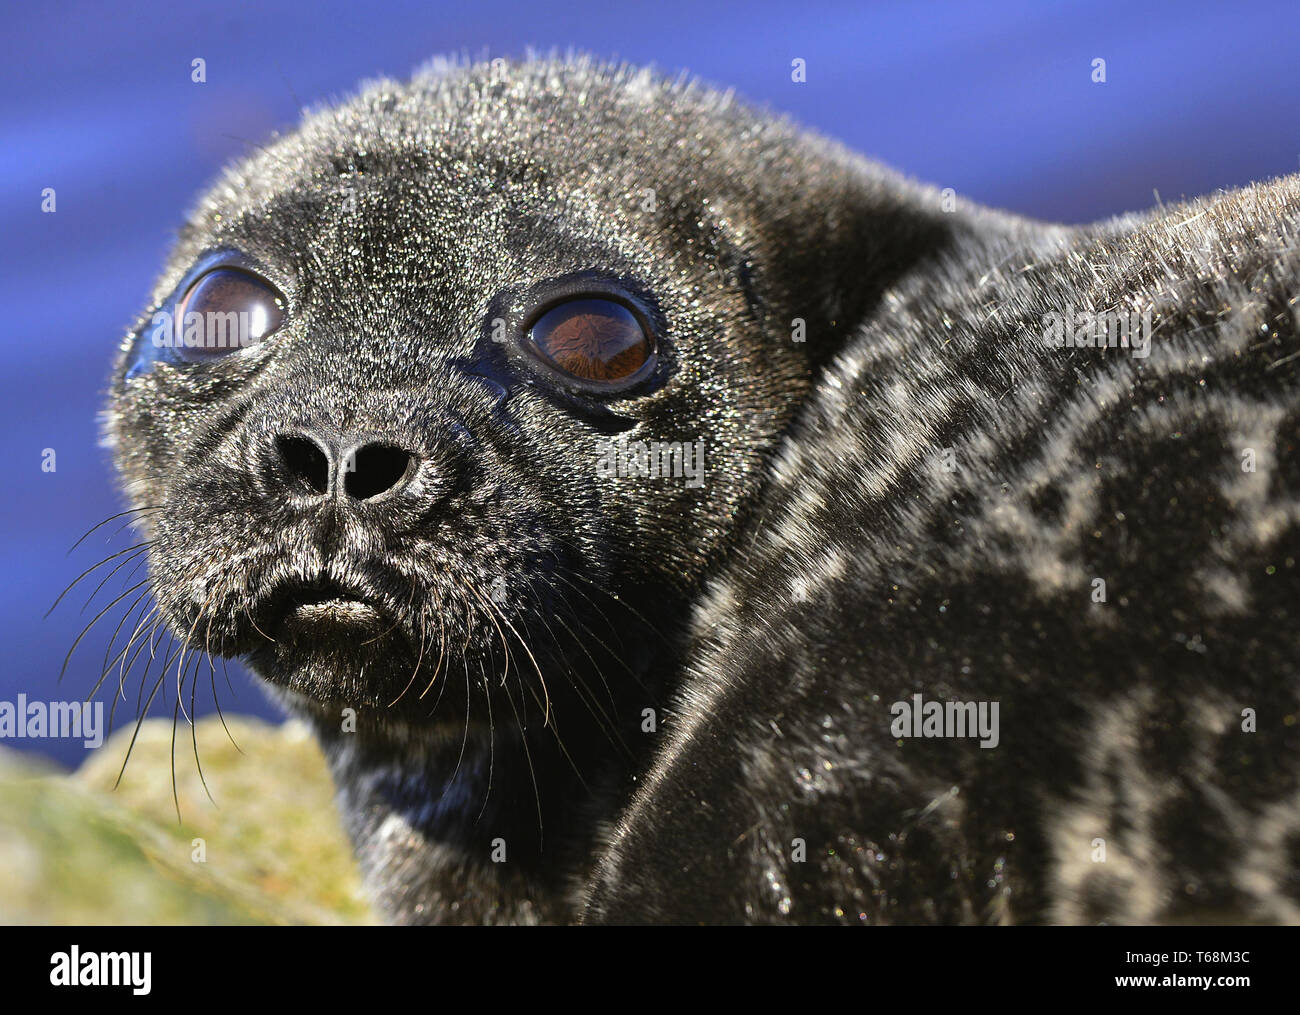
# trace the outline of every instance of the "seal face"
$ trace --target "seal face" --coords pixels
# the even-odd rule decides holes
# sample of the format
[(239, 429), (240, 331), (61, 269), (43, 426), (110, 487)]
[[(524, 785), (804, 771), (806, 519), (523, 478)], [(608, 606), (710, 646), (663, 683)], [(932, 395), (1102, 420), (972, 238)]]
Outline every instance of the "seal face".
[[(130, 497), (146, 514), (154, 595), (175, 633), (213, 653), (242, 657), (295, 708), (314, 718), (337, 765), (418, 773), (434, 800), (461, 798), (485, 835), (498, 806), (541, 826), (550, 807), (584, 808), (595, 783), (616, 781), (644, 748), (626, 741), (662, 688), (692, 594), (760, 489), (766, 457), (808, 389), (815, 368), (863, 306), (948, 234), (936, 214), (896, 215), (865, 164), (699, 89), (582, 61), (465, 68), (375, 85), (228, 171), (197, 207), (118, 361), (107, 428)], [(392, 804), (393, 792), (381, 804), (437, 840), (475, 838), (413, 803)], [(782, 166), (762, 179), (732, 171), (741, 152)], [(448, 787), (479, 769), (463, 760), (468, 746), (496, 791)], [(414, 758), (410, 744), (457, 742), (462, 757)], [(357, 714), (358, 739), (334, 744), (345, 708)], [(855, 265), (867, 258), (888, 266), (865, 281)], [(790, 340), (796, 317), (819, 341)], [(642, 448), (667, 449), (648, 468)], [(342, 784), (362, 778), (337, 768)]]
[[(134, 337), (116, 395), (127, 424), (114, 431), (150, 495), (166, 502), (154, 532), (157, 589), (177, 631), (192, 631), (220, 652), (250, 656), (265, 678), (323, 703), (396, 710), (406, 719), (423, 720), (436, 697), (455, 698), (468, 668), (471, 698), (482, 692), (479, 668), (500, 673), (508, 650), (529, 692), (549, 694), (521, 647), (537, 655), (554, 641), (539, 622), (553, 616), (582, 630), (635, 573), (637, 586), (689, 585), (693, 559), (707, 559), (720, 528), (668, 532), (657, 519), (690, 514), (724, 518), (742, 501), (749, 480), (742, 462), (720, 449), (718, 481), (697, 492), (675, 483), (621, 485), (596, 473), (603, 445), (618, 433), (697, 441), (724, 428), (751, 428), (736, 446), (770, 443), (775, 421), (756, 386), (722, 378), (707, 399), (672, 379), (751, 341), (754, 311), (726, 269), (687, 265), (651, 222), (636, 232), (572, 198), (578, 182), (563, 175), (572, 154), (546, 164), (531, 133), (490, 144), (415, 118), (427, 108), (413, 92), (409, 110), (373, 115), (387, 97), (373, 94), (360, 107), (324, 118), (236, 172), (242, 183), (217, 188), (186, 237), (176, 263), (191, 265), (161, 301), (181, 321), (236, 314), (250, 323), (238, 342), (164, 347)], [(745, 354), (791, 375), (796, 359), (756, 348)], [(393, 144), (383, 134), (396, 123), (419, 134)], [(688, 291), (674, 273), (684, 267), (696, 275)]]

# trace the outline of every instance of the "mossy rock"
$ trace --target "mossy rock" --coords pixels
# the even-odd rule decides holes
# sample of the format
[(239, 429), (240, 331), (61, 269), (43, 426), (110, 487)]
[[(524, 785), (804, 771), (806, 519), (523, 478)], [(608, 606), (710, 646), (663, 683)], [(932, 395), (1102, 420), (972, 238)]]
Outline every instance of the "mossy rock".
[(333, 799), (333, 787), (319, 750), (302, 724), (269, 725), (256, 719), (227, 718), (233, 744), (217, 718), (199, 720), (196, 732), (206, 793), (196, 767), (190, 728), (182, 718), (175, 733), (175, 798), (173, 794), (173, 727), (170, 720), (149, 720), (142, 726), (120, 785), (114, 788), (134, 728), (118, 731), (75, 772), (61, 773), (10, 750), (0, 752), (0, 922), (48, 924), (329, 924), (374, 922)]

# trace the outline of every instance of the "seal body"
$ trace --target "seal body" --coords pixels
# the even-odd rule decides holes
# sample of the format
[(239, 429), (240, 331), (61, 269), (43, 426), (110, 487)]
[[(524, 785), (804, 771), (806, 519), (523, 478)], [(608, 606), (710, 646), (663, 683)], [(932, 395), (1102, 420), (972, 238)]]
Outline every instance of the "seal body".
[[(239, 655), (316, 730), (333, 769), (346, 822), (380, 911), (393, 922), (1074, 920), (1166, 917), (1176, 899), (1288, 918), (1284, 858), (1295, 812), (1294, 714), (1295, 182), (1289, 181), (1083, 230), (1045, 226), (958, 202), (704, 88), (580, 60), (430, 68), (405, 84), (381, 80), (229, 170), (195, 209), (145, 310), (120, 349), (107, 432), (146, 538), (158, 615), (181, 638), (180, 679), (200, 679), (188, 655)], [(1076, 316), (1123, 308), (1137, 324), (1123, 347), (1078, 347)], [(968, 700), (985, 742), (926, 734), (927, 703)], [(206, 326), (229, 315), (252, 322), (238, 344), (213, 346)], [(1087, 867), (1095, 839), (1108, 843), (1110, 867)], [(921, 722), (903, 726), (898, 704), (912, 702)]]
[[(779, 455), (762, 519), (695, 610), (691, 658), (667, 744), (613, 832), (592, 888), (587, 919), (819, 923), (1050, 922), (1300, 922), (1297, 612), (1300, 608), (1300, 336), (1297, 332), (1300, 180), (1292, 177), (1099, 227), (1017, 241), (986, 260), (953, 260), (893, 291), (831, 365)], [(1087, 318), (1114, 307), (1132, 314), (1128, 347), (1098, 338)]]

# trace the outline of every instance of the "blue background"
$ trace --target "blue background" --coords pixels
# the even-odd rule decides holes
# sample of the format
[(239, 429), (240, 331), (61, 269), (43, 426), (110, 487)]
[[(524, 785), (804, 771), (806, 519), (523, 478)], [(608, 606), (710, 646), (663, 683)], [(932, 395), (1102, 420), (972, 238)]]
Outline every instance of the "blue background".
[[(106, 545), (103, 529), (69, 556), (67, 549), (87, 528), (121, 508), (95, 418), (116, 344), (144, 302), (172, 235), (192, 201), (224, 163), (298, 118), (299, 108), (346, 95), (363, 77), (404, 76), (435, 53), (519, 56), (529, 46), (579, 49), (697, 75), (802, 121), (918, 178), (990, 204), (1058, 221), (1082, 222), (1179, 198), (1293, 171), (1300, 165), (1300, 84), (1295, 2), (1146, 5), (1134, 2), (865, 5), (758, 0), (732, 5), (665, 0), (642, 7), (573, 2), (553, 9), (534, 2), (383, 3), (222, 0), (216, 3), (8, 4), (0, 18), (0, 217), (0, 321), (0, 445), (8, 490), (0, 500), (0, 700), (77, 698), (90, 689), (115, 619), (87, 636), (60, 690), (53, 681), (84, 619), (77, 611), (93, 584), (43, 621), (42, 615), (64, 585), (103, 554), (130, 545), (125, 533)], [(235, 697), (220, 684), (224, 709), (274, 714), (250, 678), (232, 669)], [(79, 741), (6, 741), (74, 764), (84, 753)], [(1107, 60), (1107, 84), (1090, 82), (1092, 58)], [(807, 60), (807, 84), (790, 82), (790, 61)], [(56, 188), (57, 213), (41, 214), (41, 190)], [(207, 61), (207, 83), (190, 82), (190, 61)], [(40, 470), (44, 448), (57, 451), (57, 472)]]

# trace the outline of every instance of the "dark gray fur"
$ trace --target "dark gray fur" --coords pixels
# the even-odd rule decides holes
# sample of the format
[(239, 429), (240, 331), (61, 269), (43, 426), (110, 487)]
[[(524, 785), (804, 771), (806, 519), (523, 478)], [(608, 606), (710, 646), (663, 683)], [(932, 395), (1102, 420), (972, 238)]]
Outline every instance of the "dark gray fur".
[[(155, 594), (172, 629), (215, 653), (243, 656), (321, 736), (365, 875), (386, 918), (399, 922), (1172, 919), (1184, 903), (1295, 921), (1297, 505), (1296, 185), (1293, 180), (1083, 231), (1047, 227), (958, 203), (703, 88), (578, 60), (434, 68), (406, 84), (380, 81), (229, 171), (196, 209), (119, 361), (107, 426), (132, 504), (162, 508), (144, 516)], [(493, 319), (515, 325), (553, 281), (585, 271), (634, 287), (659, 324), (664, 361), (650, 389), (597, 408), (555, 387), (490, 335)], [(253, 258), (290, 298), (290, 326), (264, 343), (212, 364), (157, 364), (128, 377), (153, 309), (166, 305), (202, 256), (222, 248)], [(384, 506), (303, 504), (276, 481), (265, 448), (284, 427), (391, 438), (419, 452), (423, 482)], [(325, 576), (381, 602), (398, 627), (378, 642), (268, 640), (253, 623), (284, 586)], [(1149, 360), (1040, 347), (1041, 315), (1063, 305), (1107, 307), (1156, 299), (1156, 337)], [(891, 740), (888, 703), (911, 693), (1002, 701), (1002, 744)], [(705, 442), (707, 483), (597, 477), (598, 448), (614, 435)], [(1110, 841), (1114, 861), (1082, 867), (1095, 835)], [(641, 733), (642, 711), (672, 702), (658, 734)], [(1260, 450), (1258, 473), (1239, 470), (1242, 441)], [(1244, 706), (1259, 710), (1259, 733), (1236, 733)], [(1091, 578), (1107, 578), (1110, 602), (1090, 604)], [(507, 595), (495, 614), (484, 596), (502, 578)], [(358, 732), (341, 732), (344, 708), (358, 710)], [(939, 467), (943, 448), (955, 447), (958, 472)], [(793, 839), (806, 840), (808, 861), (790, 861)], [(491, 862), (494, 839), (505, 839), (508, 862)]]
[[(1300, 609), (1300, 338), (1296, 332), (1300, 179), (1293, 177), (1102, 226), (995, 247), (987, 257), (955, 256), (895, 289), (831, 366), (780, 454), (761, 520), (695, 612), (693, 650), (669, 741), (616, 827), (593, 882), (587, 919), (838, 923), (1300, 921), (1300, 775), (1297, 626)], [(1066, 306), (1104, 308), (1154, 302), (1152, 350), (1144, 361), (1114, 350), (1042, 348), (1043, 315)], [(894, 738), (890, 705), (919, 693), (927, 699), (1000, 702), (1000, 745), (985, 751), (973, 740)], [(1107, 581), (1106, 602), (1093, 602), (1093, 579)], [(1256, 711), (1257, 732), (1242, 732), (1245, 708)], [(943, 468), (942, 449), (954, 449), (955, 472)], [(1243, 471), (1245, 449), (1255, 451), (1256, 472)], [(806, 846), (805, 862), (792, 860), (796, 838)]]

